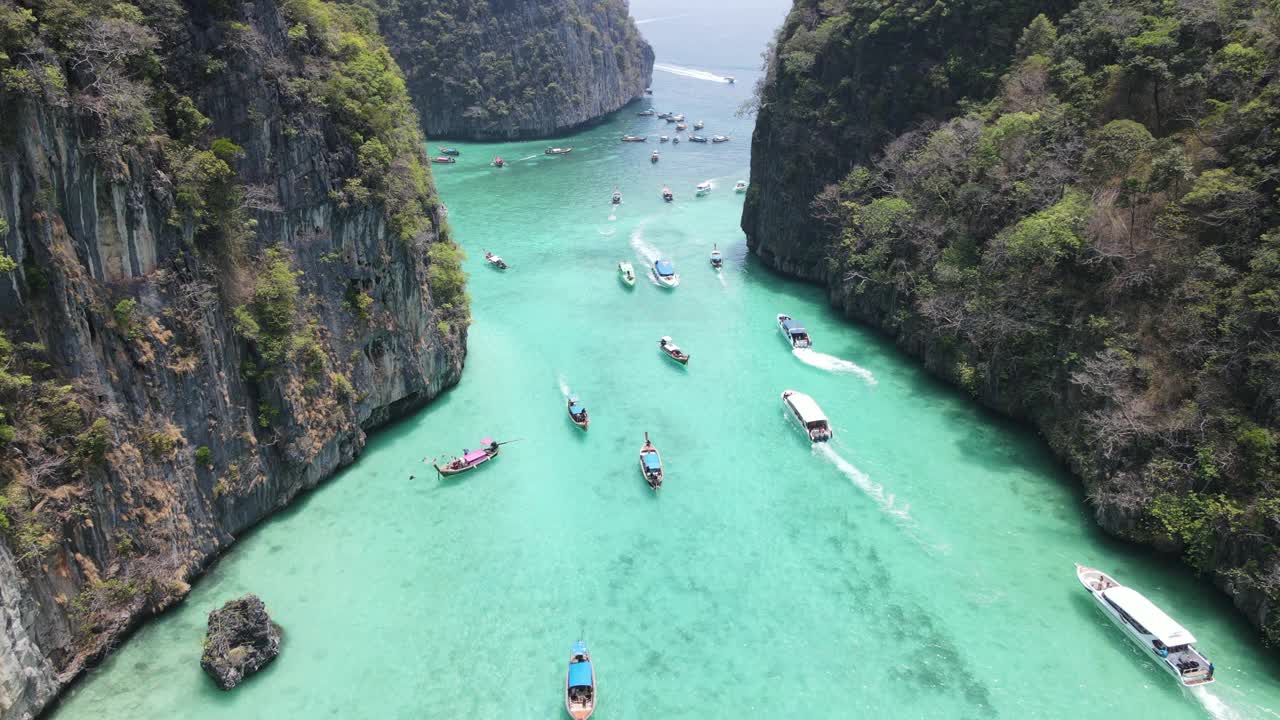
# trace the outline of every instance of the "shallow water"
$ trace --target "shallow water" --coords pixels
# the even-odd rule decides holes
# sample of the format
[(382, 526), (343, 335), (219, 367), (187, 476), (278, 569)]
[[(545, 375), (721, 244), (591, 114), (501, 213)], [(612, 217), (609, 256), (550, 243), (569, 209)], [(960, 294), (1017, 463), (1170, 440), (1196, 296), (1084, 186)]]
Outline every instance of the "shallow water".
[[(675, 127), (627, 110), (596, 129), (547, 143), (462, 144), (459, 164), (436, 169), (452, 224), (469, 253), (475, 316), (463, 383), (425, 411), (373, 437), (361, 461), (238, 543), (180, 607), (148, 625), (71, 693), (57, 720), (149, 718), (561, 718), (564, 663), (571, 643), (582, 636), (593, 646), (602, 696), (597, 718), (1060, 718), (1085, 716), (1185, 718), (1277, 718), (1279, 670), (1226, 600), (1183, 568), (1104, 537), (1093, 525), (1076, 483), (1053, 463), (1035, 436), (976, 409), (966, 398), (934, 382), (878, 337), (844, 322), (826, 307), (819, 289), (781, 279), (746, 257), (733, 181), (747, 176), (751, 121), (732, 116), (752, 85), (759, 51), (787, 8), (776, 0), (752, 0), (726, 18), (664, 0), (638, 0), (632, 8), (663, 63), (715, 76), (736, 75), (735, 86), (687, 73), (655, 72), (653, 106), (679, 111), (734, 139), (722, 145), (621, 144), (619, 135), (671, 133)], [(1073, 578), (1073, 561), (1103, 568), (1146, 593), (1197, 634), (1221, 679), (1204, 692), (1181, 691), (1101, 616)], [(206, 614), (224, 601), (250, 590), (261, 595), (286, 632), (282, 657), (232, 693), (220, 693), (198, 668)], [(420, 459), (473, 446), (483, 434), (516, 441), (489, 467), (453, 482), (439, 482)], [(784, 414), (778, 395), (790, 387), (818, 398), (836, 428), (833, 443), (813, 449)], [(683, 283), (672, 292), (642, 280), (629, 290), (616, 279), (616, 261), (629, 258), (640, 272), (657, 255), (674, 261)], [(656, 497), (635, 469), (645, 430), (663, 452), (668, 480)], [(779, 311), (803, 320), (815, 340), (814, 353), (791, 354), (773, 322)], [(672, 335), (693, 356), (687, 370), (662, 358), (656, 344), (661, 335)], [(569, 424), (564, 393), (577, 393), (593, 415), (587, 434)], [(482, 249), (498, 251), (512, 266), (503, 274), (484, 266)], [(713, 243), (727, 255), (721, 274), (706, 262)], [(575, 147), (565, 158), (540, 154), (551, 143)], [(709, 178), (717, 188), (697, 199), (692, 187)], [(516, 162), (503, 171), (486, 165), (497, 154)], [(678, 194), (670, 206), (658, 198), (663, 183)], [(608, 203), (614, 186), (625, 196), (619, 208)]]

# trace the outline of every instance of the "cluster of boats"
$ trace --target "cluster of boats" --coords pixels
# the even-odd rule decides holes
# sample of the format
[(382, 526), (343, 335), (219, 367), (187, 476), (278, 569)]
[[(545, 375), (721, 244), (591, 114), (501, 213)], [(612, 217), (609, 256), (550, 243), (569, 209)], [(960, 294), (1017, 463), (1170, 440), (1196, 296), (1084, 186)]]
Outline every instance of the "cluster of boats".
[[(651, 107), (636, 114), (642, 117), (655, 117), (674, 125), (677, 133), (684, 132), (690, 128), (683, 114), (664, 112), (660, 113)], [(731, 138), (725, 135), (716, 134), (709, 138), (695, 134), (689, 134), (688, 141), (698, 143), (719, 143), (728, 142)], [(647, 136), (639, 136), (627, 134), (620, 139), (624, 142), (647, 142)], [(678, 135), (670, 136), (664, 134), (659, 137), (659, 141), (665, 143), (670, 141), (677, 145), (681, 140)], [(705, 122), (698, 120), (692, 124), (692, 130), (697, 131), (705, 128)]]

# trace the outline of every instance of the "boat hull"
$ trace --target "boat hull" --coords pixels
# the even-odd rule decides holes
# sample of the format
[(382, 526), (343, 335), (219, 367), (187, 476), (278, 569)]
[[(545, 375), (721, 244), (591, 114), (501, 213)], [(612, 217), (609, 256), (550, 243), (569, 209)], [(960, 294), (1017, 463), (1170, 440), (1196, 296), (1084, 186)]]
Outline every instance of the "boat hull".
[(433, 462), (433, 466), (441, 476), (449, 477), (461, 474), (477, 469), (495, 458), (499, 453), (499, 449), (494, 449), (490, 450), (486, 450), (486, 457), (473, 463), (457, 468), (452, 468), (448, 465), (443, 467), (439, 466)]
[(655, 274), (655, 280), (660, 286), (671, 289), (679, 286), (680, 281), (678, 275), (667, 278)]

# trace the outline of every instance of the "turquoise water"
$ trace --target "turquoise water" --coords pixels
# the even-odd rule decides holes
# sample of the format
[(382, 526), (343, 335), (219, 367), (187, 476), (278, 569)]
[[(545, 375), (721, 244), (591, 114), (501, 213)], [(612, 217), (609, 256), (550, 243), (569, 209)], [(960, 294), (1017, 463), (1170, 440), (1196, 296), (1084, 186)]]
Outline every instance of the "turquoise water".
[[(749, 2), (722, 21), (671, 2), (644, 0), (632, 9), (642, 23), (661, 63), (739, 77), (733, 86), (668, 71), (655, 72), (653, 106), (679, 111), (734, 139), (724, 145), (621, 145), (623, 132), (654, 135), (673, 127), (626, 110), (601, 127), (549, 143), (461, 144), (462, 160), (436, 172), (457, 235), (468, 250), (475, 312), (466, 373), (459, 387), (416, 416), (376, 435), (359, 462), (238, 543), (177, 609), (148, 625), (69, 694), (58, 720), (148, 718), (559, 718), (568, 647), (581, 636), (591, 644), (598, 668), (601, 718), (1067, 718), (1104, 712), (1110, 717), (1277, 717), (1280, 672), (1224, 598), (1181, 568), (1106, 538), (1094, 528), (1077, 484), (1056, 466), (1033, 435), (978, 410), (963, 397), (936, 383), (874, 335), (839, 320), (815, 288), (782, 280), (746, 257), (733, 181), (747, 176), (751, 120), (732, 117), (751, 87), (759, 51), (787, 8), (776, 0)], [(1098, 614), (1073, 577), (1074, 561), (1098, 566), (1145, 592), (1198, 635), (1221, 680), (1207, 691), (1183, 692)], [(262, 596), (286, 632), (283, 653), (269, 668), (230, 694), (218, 691), (197, 666), (207, 612), (250, 590)], [(515, 440), (494, 463), (462, 479), (440, 483), (420, 459), (473, 446), (483, 435)], [(812, 394), (832, 418), (837, 439), (815, 451), (785, 417), (778, 395), (789, 387)], [(642, 281), (628, 291), (613, 271), (620, 258), (642, 267), (656, 253), (674, 262), (684, 281), (672, 292)], [(668, 481), (656, 497), (641, 480), (635, 458), (646, 430), (664, 454)], [(801, 360), (787, 349), (773, 322), (784, 311), (807, 324), (822, 355)], [(577, 393), (593, 414), (589, 433), (571, 426), (563, 409), (564, 392)], [(665, 360), (656, 347), (669, 334), (693, 355), (687, 370)], [(484, 266), (483, 248), (501, 253), (512, 266), (503, 274)], [(551, 143), (575, 146), (570, 156), (548, 159), (540, 150)], [(719, 275), (706, 262), (713, 243), (728, 256)], [(486, 166), (496, 153), (516, 162), (504, 171)], [(709, 178), (717, 187), (699, 200), (692, 187)], [(660, 202), (663, 183), (678, 193), (676, 204)], [(608, 202), (615, 185), (625, 197), (616, 210)]]

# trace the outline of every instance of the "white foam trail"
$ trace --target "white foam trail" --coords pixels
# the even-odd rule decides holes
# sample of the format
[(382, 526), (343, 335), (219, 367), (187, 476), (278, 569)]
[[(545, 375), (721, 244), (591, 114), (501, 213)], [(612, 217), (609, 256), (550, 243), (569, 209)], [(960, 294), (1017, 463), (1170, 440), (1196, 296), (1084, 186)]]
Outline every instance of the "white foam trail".
[(651, 265), (661, 258), (661, 253), (656, 247), (644, 240), (643, 235), (643, 224), (636, 227), (630, 234), (630, 245), (636, 252), (647, 260), (647, 264)]
[(1211, 691), (1208, 687), (1200, 686), (1191, 689), (1192, 694), (1210, 715), (1216, 720), (1244, 720), (1244, 714), (1229, 706), (1226, 702)]
[(562, 374), (558, 374), (558, 383), (560, 391), (566, 400), (570, 397), (571, 393), (566, 377)]
[(793, 354), (799, 359), (810, 366), (831, 372), (857, 374), (870, 384), (874, 385), (878, 383), (870, 371), (852, 362), (828, 354), (817, 352), (809, 348), (793, 348)]
[(539, 155), (533, 155), (526, 157), (519, 160), (517, 161), (525, 161), (533, 159), (539, 157)]
[(608, 218), (609, 221), (616, 221), (616, 213), (612, 212), (611, 213)]
[(726, 77), (702, 70), (661, 63), (655, 63), (653, 69), (685, 77), (713, 82), (724, 83), (729, 83)]
[(598, 229), (598, 233), (602, 236), (606, 237), (610, 237), (616, 234), (616, 230), (612, 228), (605, 228), (603, 229)]
[(886, 492), (882, 486), (875, 482), (867, 475), (840, 455), (829, 443), (813, 443), (812, 447), (815, 452), (821, 455), (831, 463), (879, 506), (882, 512), (904, 521), (910, 521), (909, 505), (898, 506), (894, 495)]
[(636, 25), (640, 25), (669, 20), (678, 19), (686, 17), (690, 17), (693, 13), (685, 13), (683, 14), (657, 17), (638, 20), (634, 21)]
[(727, 287), (727, 282), (722, 271), (718, 271), (716, 274), (720, 284), (724, 287)]

